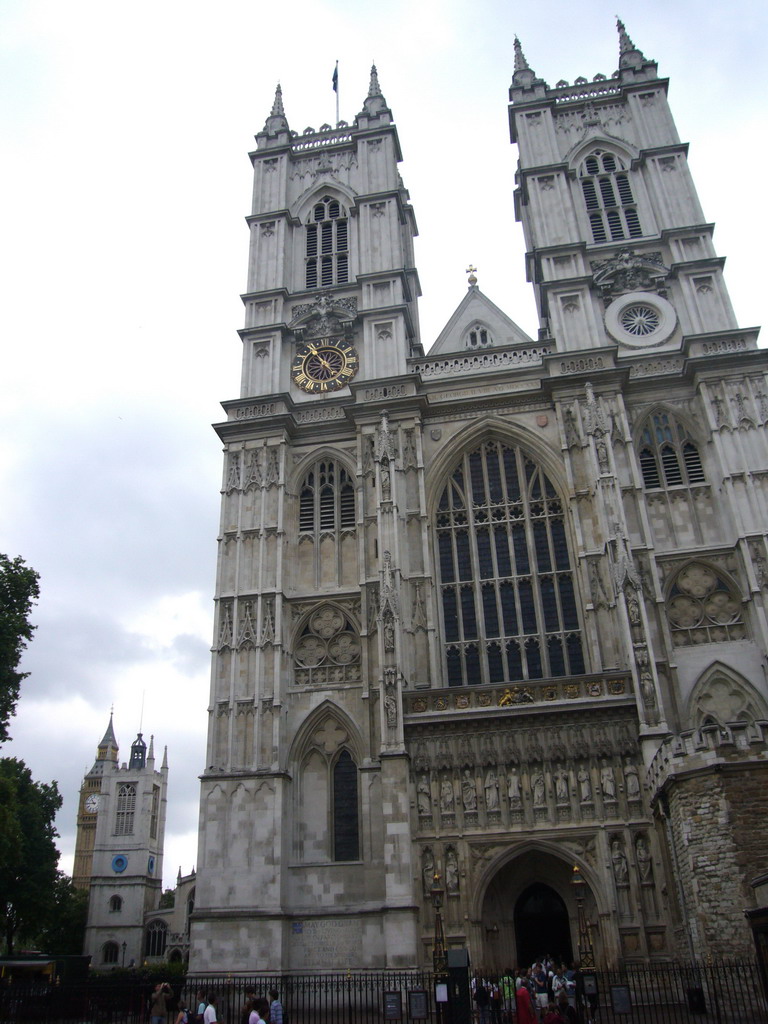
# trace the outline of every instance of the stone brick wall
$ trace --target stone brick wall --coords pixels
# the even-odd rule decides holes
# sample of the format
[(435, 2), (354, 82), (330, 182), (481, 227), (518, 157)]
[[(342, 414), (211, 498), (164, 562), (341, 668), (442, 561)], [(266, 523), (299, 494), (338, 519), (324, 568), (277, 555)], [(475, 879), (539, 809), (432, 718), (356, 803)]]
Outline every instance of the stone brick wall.
[(743, 911), (754, 904), (749, 880), (764, 870), (768, 848), (768, 819), (765, 814), (766, 765), (726, 765), (720, 764), (691, 776), (671, 778), (667, 791), (672, 834), (688, 922), (696, 956), (735, 957), (752, 955), (754, 946)]

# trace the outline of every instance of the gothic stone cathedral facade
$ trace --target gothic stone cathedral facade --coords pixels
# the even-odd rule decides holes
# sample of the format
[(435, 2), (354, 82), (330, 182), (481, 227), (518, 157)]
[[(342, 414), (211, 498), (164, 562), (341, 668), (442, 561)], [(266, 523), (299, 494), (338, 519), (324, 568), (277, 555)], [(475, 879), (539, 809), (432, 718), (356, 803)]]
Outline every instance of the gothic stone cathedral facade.
[(768, 847), (767, 785), (768, 383), (755, 329), (739, 329), (666, 98), (668, 84), (619, 25), (619, 71), (552, 87), (535, 75), (516, 40), (508, 122), (519, 156), (515, 197), (540, 319), (538, 337), (530, 338), (470, 280), (468, 292), (426, 356), (419, 335), (413, 211), (398, 171), (399, 138), (373, 68), (368, 96), (354, 123), (290, 131), (279, 91), (251, 158), (255, 176), (240, 398), (223, 403), (227, 419), (216, 428), (226, 450), (217, 585), (217, 614), (191, 957), (193, 971), (413, 965), (430, 962), (434, 919), (428, 893), (435, 871), (443, 878), (447, 946), (468, 947), (474, 963), (501, 967), (545, 953), (576, 955), (578, 935), (571, 871), (577, 865), (587, 885), (586, 914), (598, 962), (750, 953), (744, 912)]

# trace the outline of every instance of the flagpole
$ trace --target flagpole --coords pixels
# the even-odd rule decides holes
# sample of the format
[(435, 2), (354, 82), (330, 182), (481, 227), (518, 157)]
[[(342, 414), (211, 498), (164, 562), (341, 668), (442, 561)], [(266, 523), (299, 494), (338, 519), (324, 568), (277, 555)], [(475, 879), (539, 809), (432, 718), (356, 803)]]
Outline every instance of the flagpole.
[(339, 110), (339, 98), (338, 75), (338, 61), (337, 59), (333, 78), (334, 88), (336, 96), (336, 127), (338, 124), (340, 119)]

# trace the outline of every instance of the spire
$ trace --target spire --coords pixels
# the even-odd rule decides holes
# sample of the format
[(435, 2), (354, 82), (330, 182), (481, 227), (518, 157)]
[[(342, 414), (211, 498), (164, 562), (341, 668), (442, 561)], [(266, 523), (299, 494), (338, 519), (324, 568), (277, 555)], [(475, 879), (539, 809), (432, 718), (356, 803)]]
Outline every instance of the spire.
[(371, 66), (369, 90), (368, 93), (368, 98), (381, 97), (382, 95), (379, 83), (377, 69), (375, 63)]
[(637, 67), (646, 62), (645, 56), (634, 44), (627, 32), (624, 24), (617, 15), (616, 23), (619, 36), (619, 68), (622, 69), (633, 67)]
[(104, 748), (111, 747), (117, 750), (117, 743), (113, 726), (113, 712), (110, 712), (110, 717), (108, 726), (105, 732), (104, 736), (99, 744), (99, 748)]
[(512, 80), (512, 87), (518, 87), (529, 88), (540, 81), (536, 78), (535, 73), (528, 63), (523, 51), (519, 38), (515, 35), (514, 40), (514, 68)]
[(168, 770), (168, 765), (167, 746), (168, 745), (164, 746), (163, 759), (161, 765), (161, 770)]
[(516, 72), (526, 70), (531, 71), (526, 58), (523, 52), (519, 38), (515, 35), (514, 42), (514, 71)]
[(288, 131), (288, 124), (285, 114), (283, 103), (282, 91), (280, 83), (278, 82), (273, 103), (270, 114), (265, 123), (264, 130), (267, 134), (274, 135), (282, 131)]
[(376, 65), (372, 64), (371, 68), (368, 94), (364, 102), (362, 111), (360, 116), (375, 118), (379, 118), (383, 114), (389, 115), (390, 113), (380, 87)]
[(270, 117), (284, 117), (285, 115), (282, 96), (282, 91), (280, 83), (278, 82), (276, 89), (273, 105), (271, 110)]
[(92, 768), (90, 774), (103, 774), (105, 766), (109, 761), (116, 766), (118, 759), (118, 754), (119, 750), (113, 726), (113, 713), (111, 710), (110, 715), (109, 723), (103, 737), (98, 745), (96, 759)]
[(154, 736), (151, 734), (149, 748), (147, 756), (147, 761), (154, 761)]

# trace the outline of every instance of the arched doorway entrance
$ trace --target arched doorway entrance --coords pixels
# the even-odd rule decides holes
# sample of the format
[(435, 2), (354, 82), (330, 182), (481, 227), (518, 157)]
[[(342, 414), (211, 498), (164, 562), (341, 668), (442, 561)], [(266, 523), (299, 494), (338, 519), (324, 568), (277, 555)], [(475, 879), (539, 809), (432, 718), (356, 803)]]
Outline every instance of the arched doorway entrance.
[[(482, 899), (479, 941), (473, 953), (474, 964), (497, 972), (518, 966), (528, 966), (546, 954), (569, 961), (576, 958), (578, 943), (578, 915), (572, 884), (573, 862), (542, 847), (529, 847), (502, 865), (488, 884)], [(588, 892), (586, 902), (589, 913), (595, 914), (594, 899)], [(596, 933), (592, 941), (600, 941)]]
[(526, 888), (517, 899), (514, 911), (514, 927), (518, 959), (521, 964), (530, 965), (546, 956), (558, 962), (570, 963), (573, 958), (568, 910), (563, 900), (557, 892), (545, 883), (536, 882)]

